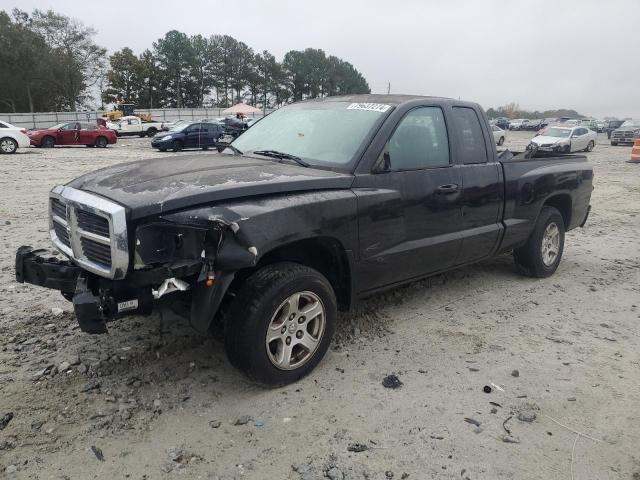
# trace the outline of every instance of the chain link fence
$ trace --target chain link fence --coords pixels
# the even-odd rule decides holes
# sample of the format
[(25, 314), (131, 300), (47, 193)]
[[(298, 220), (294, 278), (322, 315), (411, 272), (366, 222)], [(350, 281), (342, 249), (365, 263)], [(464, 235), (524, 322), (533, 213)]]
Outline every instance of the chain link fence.
[[(104, 115), (107, 111), (97, 110), (92, 111), (62, 112), (14, 113), (0, 113), (0, 119), (21, 128), (33, 129), (44, 128), (61, 123), (76, 121), (94, 121), (98, 118)], [(214, 120), (222, 117), (229, 116), (222, 113), (225, 108), (199, 108), (195, 109), (136, 109), (136, 113), (143, 114), (150, 114), (155, 121), (166, 122), (183, 119), (188, 120), (198, 120), (205, 119)], [(270, 113), (273, 109), (268, 109), (264, 112), (245, 115), (249, 118), (259, 118), (266, 114)]]

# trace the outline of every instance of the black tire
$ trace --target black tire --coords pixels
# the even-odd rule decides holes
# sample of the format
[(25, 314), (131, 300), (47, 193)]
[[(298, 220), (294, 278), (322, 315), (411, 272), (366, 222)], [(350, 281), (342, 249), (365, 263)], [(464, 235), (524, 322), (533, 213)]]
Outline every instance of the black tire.
[(222, 153), (226, 147), (224, 146), (217, 146), (216, 148), (219, 153)]
[[(563, 217), (557, 209), (549, 206), (544, 206), (540, 213), (534, 229), (527, 242), (524, 246), (514, 250), (514, 259), (519, 271), (523, 274), (532, 277), (543, 278), (551, 276), (557, 269), (562, 257), (564, 247), (565, 233), (565, 227)], [(552, 224), (555, 224), (558, 229), (559, 239), (558, 251), (554, 261), (546, 263), (543, 259), (543, 243), (546, 229)]]
[(172, 148), (173, 152), (178, 152), (182, 150), (183, 146), (183, 145), (182, 141), (178, 140), (174, 140), (171, 145), (171, 150)]
[[(337, 311), (336, 297), (332, 287), (324, 276), (317, 271), (304, 265), (288, 262), (282, 262), (266, 266), (247, 278), (239, 289), (226, 318), (224, 336), (226, 352), (231, 363), (256, 382), (269, 387), (281, 386), (295, 382), (311, 372), (323, 358), (329, 347), (333, 334)], [(324, 329), (313, 352), (309, 354), (308, 359), (297, 368), (286, 370), (275, 365), (270, 358), (266, 341), (266, 335), (272, 319), (287, 299), (298, 292), (310, 292), (318, 297), (324, 309)]]
[(566, 146), (562, 147), (561, 153), (565, 154), (569, 154), (571, 150), (571, 149), (570, 145), (564, 145)]
[(160, 148), (159, 151), (161, 152), (165, 152), (168, 150), (165, 148)]
[(594, 151), (593, 150), (595, 146), (595, 142), (593, 141), (589, 141), (588, 145), (585, 149), (585, 150), (583, 151), (588, 152)]
[(157, 133), (157, 129), (153, 127), (151, 127), (146, 131), (146, 135), (151, 138), (155, 136)]
[(499, 137), (498, 146), (502, 146), (504, 144), (505, 138), (506, 137), (502, 136), (500, 138)]
[(41, 141), (41, 146), (44, 148), (53, 148), (55, 145), (55, 138), (50, 136), (45, 136)]
[(88, 148), (92, 148), (96, 146), (94, 145), (86, 144), (85, 146)]
[(95, 142), (95, 146), (99, 148), (106, 148), (108, 143), (107, 139), (104, 137), (98, 137)]
[(617, 146), (618, 144), (618, 142), (611, 141), (611, 145), (613, 146)]
[(13, 154), (17, 151), (18, 147), (18, 143), (12, 138), (6, 137), (0, 139), (0, 154)]

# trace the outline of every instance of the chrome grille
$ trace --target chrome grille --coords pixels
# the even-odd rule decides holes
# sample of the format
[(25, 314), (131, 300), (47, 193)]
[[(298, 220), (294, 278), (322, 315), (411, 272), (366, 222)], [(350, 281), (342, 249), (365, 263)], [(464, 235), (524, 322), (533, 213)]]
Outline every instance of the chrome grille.
[(57, 216), (66, 221), (67, 218), (66, 207), (60, 200), (53, 198), (55, 199), (51, 199), (51, 205), (52, 213)]
[(65, 246), (69, 248), (71, 247), (69, 235), (66, 225), (61, 224), (56, 221), (55, 220), (53, 226), (55, 233), (58, 238)]
[(111, 266), (111, 249), (110, 245), (98, 242), (81, 236), (80, 242), (81, 240), (82, 249), (84, 254), (89, 260), (108, 268)]
[(128, 268), (129, 260), (125, 208), (105, 199), (71, 187), (57, 186), (50, 192), (50, 234), (55, 246), (77, 264), (89, 271), (108, 278), (119, 279), (124, 277)]
[(109, 221), (105, 218), (83, 210), (76, 210), (78, 225), (83, 231), (93, 233), (104, 237), (109, 238), (110, 234), (109, 229)]

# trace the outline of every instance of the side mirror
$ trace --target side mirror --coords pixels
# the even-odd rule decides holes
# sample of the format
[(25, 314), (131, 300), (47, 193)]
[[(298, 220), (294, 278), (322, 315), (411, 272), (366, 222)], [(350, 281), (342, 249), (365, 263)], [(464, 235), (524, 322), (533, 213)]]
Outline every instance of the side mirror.
[(380, 173), (389, 172), (391, 169), (391, 158), (389, 152), (385, 151), (374, 167), (374, 173)]

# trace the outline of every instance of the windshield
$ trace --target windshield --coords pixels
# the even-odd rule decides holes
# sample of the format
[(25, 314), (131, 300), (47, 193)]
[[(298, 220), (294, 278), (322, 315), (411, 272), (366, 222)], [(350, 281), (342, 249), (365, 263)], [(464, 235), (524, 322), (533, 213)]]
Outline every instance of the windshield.
[(565, 138), (570, 136), (571, 130), (569, 129), (557, 128), (552, 128), (545, 129), (544, 136), (557, 137)]
[(387, 105), (366, 103), (353, 103), (341, 101), (325, 101), (321, 102), (304, 102), (284, 107), (263, 118), (233, 142), (233, 146), (246, 154), (256, 151), (270, 150), (298, 156), (311, 165), (344, 167), (350, 163), (369, 132), (391, 107)]
[(640, 127), (640, 120), (636, 120), (628, 120), (624, 122), (621, 126), (622, 127)]

